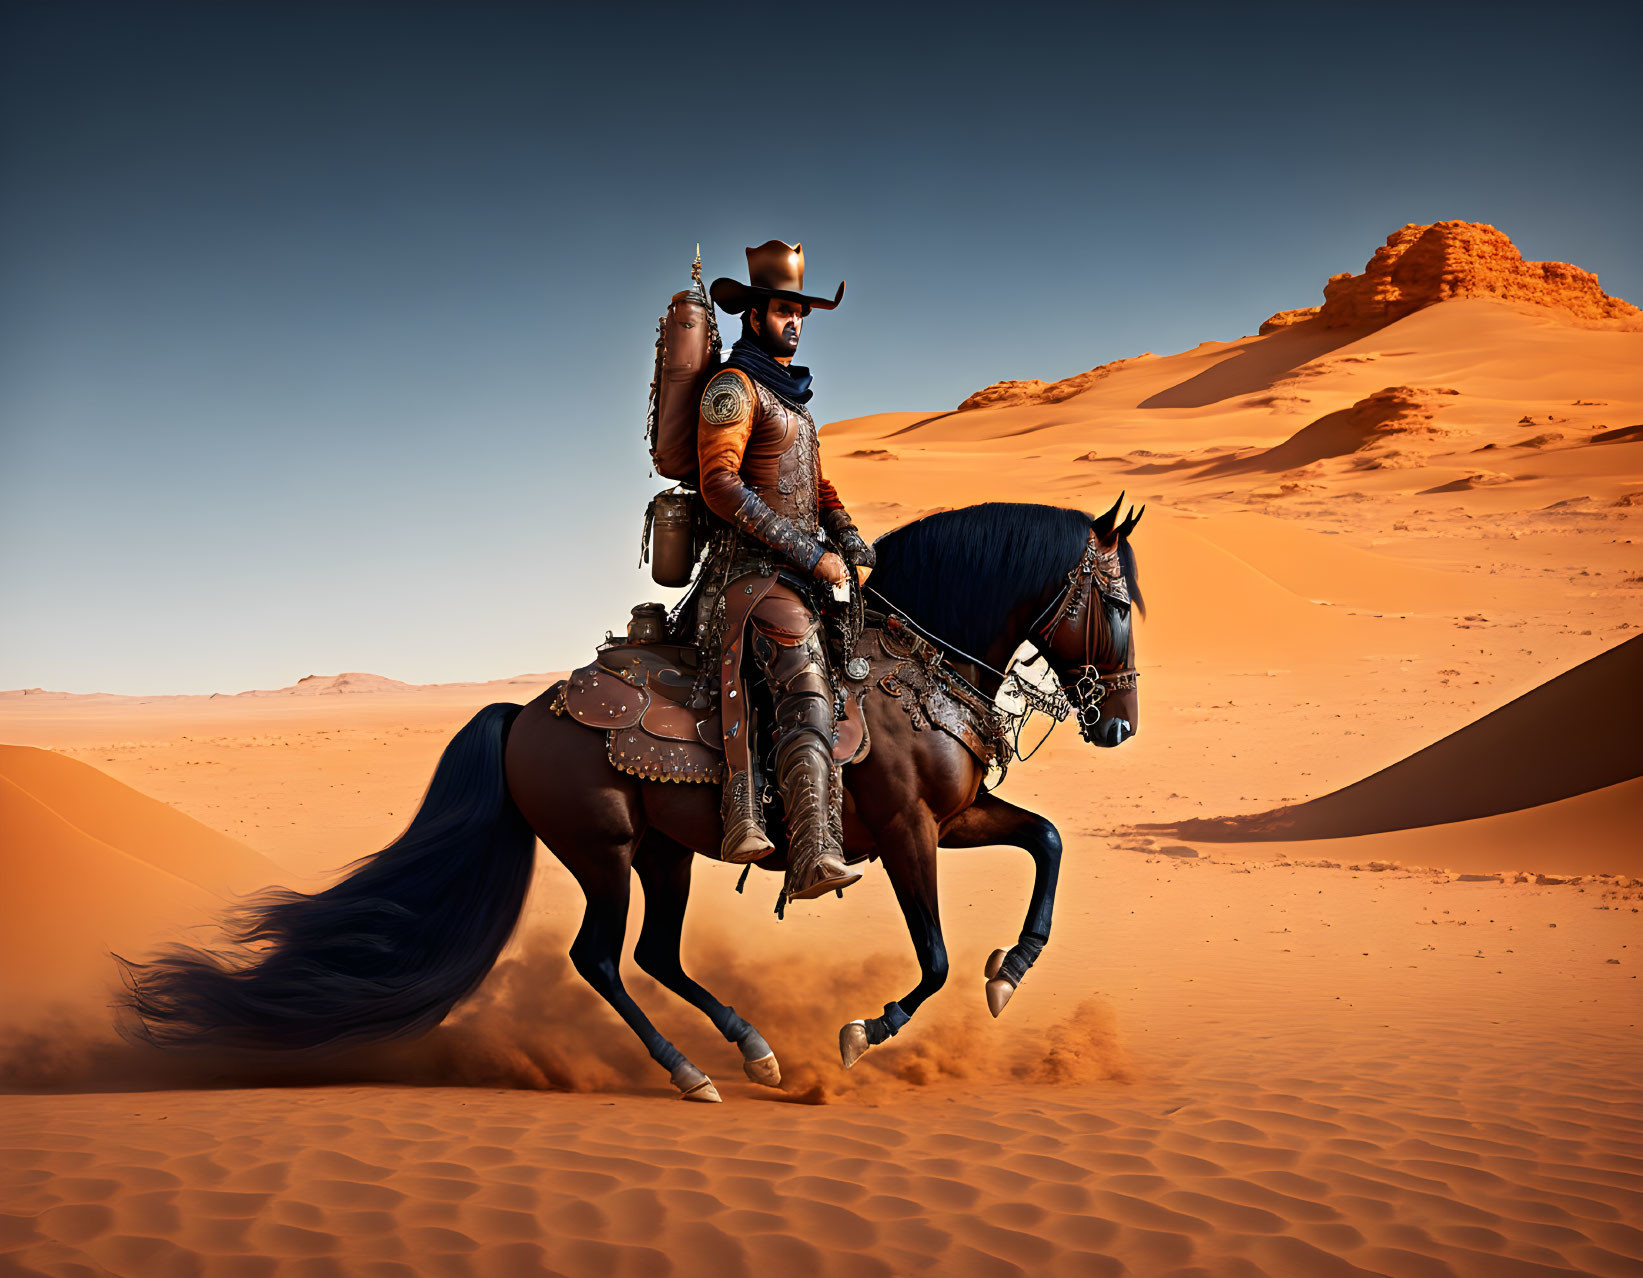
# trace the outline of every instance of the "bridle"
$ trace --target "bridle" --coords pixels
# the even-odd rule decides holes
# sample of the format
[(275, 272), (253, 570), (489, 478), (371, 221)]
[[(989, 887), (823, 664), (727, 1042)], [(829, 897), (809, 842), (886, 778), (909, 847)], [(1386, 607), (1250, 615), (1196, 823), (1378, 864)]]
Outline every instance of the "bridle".
[[(1082, 661), (1068, 668), (1072, 681), (1066, 692), (1077, 713), (1081, 737), (1093, 744), (1103, 702), (1111, 692), (1137, 688), (1140, 672), (1134, 667), (1129, 593), (1116, 545), (1105, 545), (1092, 525), (1080, 561), (1068, 572), (1066, 582), (1029, 631), (1030, 641), (1047, 662), (1053, 653), (1067, 659), (1082, 657)], [(1095, 604), (1099, 603), (1105, 624), (1097, 627)], [(1102, 664), (1118, 667), (1102, 672)]]
[[(1046, 688), (1019, 673), (1024, 663), (1012, 662), (1002, 671), (925, 629), (877, 587), (869, 583), (862, 589), (878, 598), (898, 621), (933, 646), (939, 655), (954, 656), (1000, 678), (1000, 688), (1020, 698), (1024, 706), (1020, 712), (1000, 711), (1006, 724), (1014, 723), (1014, 756), (1026, 760), (1047, 740), (1049, 732), (1028, 752), (1021, 751), (1021, 735), (1026, 719), (1035, 710), (1051, 718), (1050, 731), (1076, 710), (1081, 737), (1095, 745), (1101, 705), (1111, 691), (1137, 688), (1139, 675), (1134, 666), (1130, 619), (1131, 599), (1116, 545), (1104, 545), (1093, 523), (1079, 560), (1067, 573), (1066, 582), (1030, 627), (1027, 641), (1037, 651), (1031, 662), (1058, 654), (1068, 661), (1081, 656), (1081, 662), (1069, 666), (1072, 686)], [(1092, 596), (1100, 600), (1106, 624), (1096, 633)], [(1102, 674), (1099, 663), (1103, 660), (1121, 667)], [(1119, 534), (1133, 528), (1139, 516), (1132, 515)], [(1077, 644), (1065, 653), (1057, 650), (1069, 643)]]

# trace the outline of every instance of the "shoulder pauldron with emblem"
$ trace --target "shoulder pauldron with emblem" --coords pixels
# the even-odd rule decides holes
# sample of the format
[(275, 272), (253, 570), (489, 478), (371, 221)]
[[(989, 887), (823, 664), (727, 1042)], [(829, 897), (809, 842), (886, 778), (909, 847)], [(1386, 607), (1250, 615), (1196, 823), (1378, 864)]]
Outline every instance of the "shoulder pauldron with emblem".
[(721, 425), (746, 419), (752, 412), (752, 400), (743, 377), (727, 369), (719, 372), (711, 379), (704, 390), (701, 405), (702, 421), (709, 425)]

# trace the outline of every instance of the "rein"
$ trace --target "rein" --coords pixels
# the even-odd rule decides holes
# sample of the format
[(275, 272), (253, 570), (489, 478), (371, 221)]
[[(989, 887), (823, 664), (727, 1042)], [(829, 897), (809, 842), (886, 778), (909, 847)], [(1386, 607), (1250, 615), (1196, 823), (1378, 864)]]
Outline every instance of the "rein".
[(902, 608), (875, 586), (868, 584), (862, 587), (863, 591), (872, 594), (881, 601), (896, 619), (920, 637), (946, 654), (954, 654), (969, 663), (1004, 680), (1010, 678), (1009, 674), (972, 655), (955, 645), (944, 640), (912, 619)]
[[(1001, 722), (1003, 732), (1013, 738), (1009, 742), (1013, 756), (1025, 761), (1042, 746), (1056, 726), (1070, 716), (1074, 707), (1059, 687), (1050, 693), (1022, 677), (1016, 668), (1018, 663), (1003, 671), (947, 642), (909, 617), (906, 612), (875, 587), (866, 584), (864, 591), (870, 592), (889, 609), (888, 615), (931, 647), (944, 674), (960, 684), (981, 702), (990, 706)], [(949, 656), (954, 656), (1000, 679), (999, 692), (989, 697), (951, 666)], [(1021, 752), (1021, 736), (1026, 722), (1034, 710), (1054, 720), (1043, 737), (1029, 752)], [(995, 697), (1006, 690), (1021, 697), (1025, 708), (1019, 712), (1007, 711), (997, 706)], [(1033, 662), (1043, 655), (1035, 652)]]

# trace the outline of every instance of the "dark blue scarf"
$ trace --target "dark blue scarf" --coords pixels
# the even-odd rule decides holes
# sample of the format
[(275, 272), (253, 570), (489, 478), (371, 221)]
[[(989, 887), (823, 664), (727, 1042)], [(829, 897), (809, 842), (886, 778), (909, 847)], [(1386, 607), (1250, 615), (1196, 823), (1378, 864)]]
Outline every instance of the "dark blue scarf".
[(724, 366), (739, 369), (768, 388), (782, 400), (795, 407), (804, 405), (812, 398), (811, 375), (807, 367), (780, 364), (760, 347), (751, 336), (743, 335), (733, 345)]

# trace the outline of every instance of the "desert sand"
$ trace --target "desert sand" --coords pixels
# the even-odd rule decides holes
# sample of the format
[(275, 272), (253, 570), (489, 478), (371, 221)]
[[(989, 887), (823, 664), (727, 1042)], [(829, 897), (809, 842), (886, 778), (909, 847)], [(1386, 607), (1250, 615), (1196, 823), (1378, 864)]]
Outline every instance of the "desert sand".
[(1017, 933), (1031, 883), (1028, 858), (1004, 849), (944, 853), (942, 895), (953, 977), (905, 1031), (843, 1072), (836, 1030), (910, 986), (917, 968), (882, 870), (836, 899), (772, 916), (776, 880), (701, 861), (685, 939), (689, 970), (759, 1025), (783, 1061), (783, 1091), (754, 1088), (700, 1016), (630, 967), (627, 986), (668, 1035), (715, 1077), (726, 1104), (684, 1106), (626, 1029), (574, 974), (565, 953), (582, 904), (569, 874), (544, 855), (521, 928), (480, 993), (429, 1036), (301, 1070), (158, 1057), (113, 1036), (111, 948), (137, 954), (162, 939), (210, 940), (212, 918), (236, 894), (271, 881), (311, 887), (402, 829), (445, 742), (479, 705), (531, 698), (551, 675), (425, 689), (355, 674), (242, 696), (147, 698), (0, 693), (0, 992), (0, 1272), (156, 1274), (1636, 1274), (1643, 1265), (1642, 782), (1639, 778), (1643, 467), (1643, 324), (1576, 267), (1522, 262), (1492, 229), (1447, 223), (1397, 232), (1362, 275), (1332, 279), (1323, 308), (1281, 313), (1252, 337), (979, 391), (963, 407), (835, 422), (823, 432), (827, 471), (870, 533), (938, 508), (1001, 498), (1105, 509), (1122, 488), (1149, 510), (1135, 538), (1149, 610), (1139, 632), (1142, 731), (1117, 751), (1093, 751), (1065, 727), (1010, 773), (1002, 794), (1055, 820), (1067, 845), (1054, 937), (1000, 1020), (986, 1014), (981, 964)]

